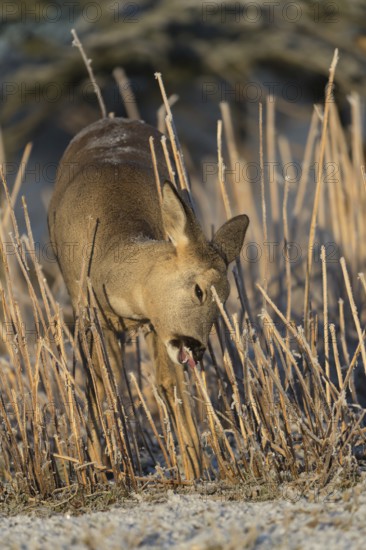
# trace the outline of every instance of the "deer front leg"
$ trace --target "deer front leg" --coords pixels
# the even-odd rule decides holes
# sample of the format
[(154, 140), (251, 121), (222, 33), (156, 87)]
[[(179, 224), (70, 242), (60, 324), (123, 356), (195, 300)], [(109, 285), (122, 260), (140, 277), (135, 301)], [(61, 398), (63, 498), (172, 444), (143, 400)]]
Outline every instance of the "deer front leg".
[(199, 434), (193, 415), (189, 396), (184, 376), (184, 370), (182, 365), (175, 365), (170, 359), (167, 353), (165, 345), (159, 340), (155, 332), (151, 331), (146, 336), (146, 340), (151, 353), (154, 360), (156, 381), (159, 392), (167, 405), (172, 418), (174, 427), (183, 461), (184, 468), (187, 479), (196, 479), (200, 477), (202, 473), (202, 452)]

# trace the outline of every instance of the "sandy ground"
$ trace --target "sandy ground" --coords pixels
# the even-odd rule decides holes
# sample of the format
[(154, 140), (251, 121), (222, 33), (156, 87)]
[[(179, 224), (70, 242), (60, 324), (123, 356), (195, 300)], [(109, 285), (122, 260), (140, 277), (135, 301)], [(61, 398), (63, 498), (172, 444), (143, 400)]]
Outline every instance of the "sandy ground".
[(278, 548), (289, 549), (360, 549), (365, 547), (366, 535), (366, 488), (363, 484), (340, 495), (331, 493), (320, 498), (314, 495), (314, 502), (287, 495), (286, 499), (264, 502), (226, 501), (216, 497), (201, 495), (177, 495), (170, 491), (157, 502), (150, 503), (138, 500), (126, 502), (107, 511), (75, 516), (60, 514), (45, 518), (28, 516), (0, 517), (0, 548), (5, 549), (87, 549), (171, 549), (210, 550), (251, 548), (268, 549)]

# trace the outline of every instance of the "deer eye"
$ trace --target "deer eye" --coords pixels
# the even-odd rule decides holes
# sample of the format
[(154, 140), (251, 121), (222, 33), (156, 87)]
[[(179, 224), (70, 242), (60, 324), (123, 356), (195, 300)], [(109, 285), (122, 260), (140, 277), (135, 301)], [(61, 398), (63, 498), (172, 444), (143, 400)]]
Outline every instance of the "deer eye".
[(197, 283), (195, 286), (195, 294), (196, 296), (202, 304), (203, 298), (203, 292), (199, 285)]

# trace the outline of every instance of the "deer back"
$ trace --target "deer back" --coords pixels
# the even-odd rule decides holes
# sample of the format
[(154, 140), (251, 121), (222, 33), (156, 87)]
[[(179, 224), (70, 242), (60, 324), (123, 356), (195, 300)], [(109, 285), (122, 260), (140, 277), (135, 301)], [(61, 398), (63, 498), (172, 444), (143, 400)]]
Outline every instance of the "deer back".
[(48, 220), (50, 234), (59, 264), (72, 299), (76, 296), (83, 260), (87, 262), (88, 274), (93, 278), (111, 246), (122, 247), (128, 241), (139, 236), (158, 240), (163, 238), (163, 225), (149, 142), (149, 137), (153, 136), (159, 175), (161, 182), (168, 178), (168, 171), (160, 141), (162, 134), (154, 128), (142, 122), (120, 118), (105, 118), (85, 128), (71, 141), (59, 164), (54, 191), (49, 208)]

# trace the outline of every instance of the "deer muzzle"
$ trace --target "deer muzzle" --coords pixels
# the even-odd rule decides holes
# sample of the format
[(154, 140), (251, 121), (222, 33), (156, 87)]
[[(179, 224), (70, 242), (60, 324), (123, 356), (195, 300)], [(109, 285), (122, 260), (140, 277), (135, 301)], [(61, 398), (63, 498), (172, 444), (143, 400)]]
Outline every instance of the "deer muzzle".
[(169, 341), (169, 347), (174, 349), (176, 354), (177, 360), (180, 364), (187, 364), (191, 367), (194, 368), (198, 362), (202, 360), (206, 348), (200, 341), (196, 339), (191, 337), (179, 335)]

